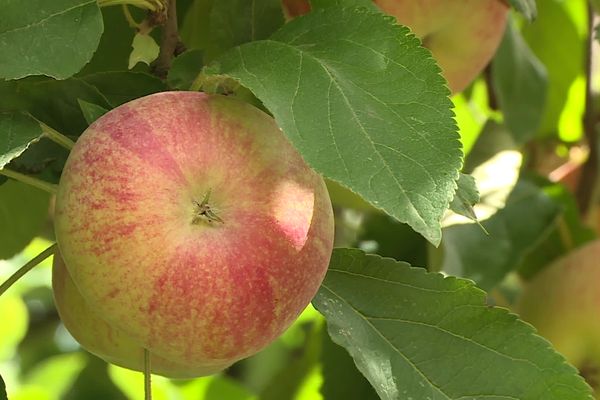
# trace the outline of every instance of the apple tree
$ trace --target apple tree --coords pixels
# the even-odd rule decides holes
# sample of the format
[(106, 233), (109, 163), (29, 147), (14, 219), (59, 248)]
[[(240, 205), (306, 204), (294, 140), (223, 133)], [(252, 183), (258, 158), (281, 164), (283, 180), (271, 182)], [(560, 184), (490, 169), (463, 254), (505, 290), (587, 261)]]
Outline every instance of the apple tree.
[(414, 399), (475, 399), (566, 400), (593, 399), (600, 386), (599, 209), (599, 69), (597, 1), (571, 0), (0, 0), (0, 399)]

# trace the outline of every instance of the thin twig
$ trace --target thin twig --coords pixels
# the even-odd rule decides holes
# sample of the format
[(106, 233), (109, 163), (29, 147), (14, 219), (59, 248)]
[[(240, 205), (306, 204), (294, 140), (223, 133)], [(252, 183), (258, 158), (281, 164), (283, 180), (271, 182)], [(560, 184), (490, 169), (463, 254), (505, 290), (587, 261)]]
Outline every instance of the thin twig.
[(166, 12), (167, 12), (167, 18), (165, 23), (162, 28), (162, 38), (159, 55), (153, 65), (153, 73), (161, 79), (165, 79), (170, 68), (179, 42), (179, 37), (177, 17), (177, 11), (176, 0), (169, 0)]
[(4, 293), (16, 282), (29, 271), (54, 253), (57, 248), (57, 244), (55, 243), (49, 247), (27, 263), (19, 269), (4, 282), (0, 287), (0, 296)]
[(20, 182), (42, 190), (51, 194), (56, 194), (58, 189), (58, 185), (50, 183), (34, 177), (27, 175), (5, 168), (0, 169), (0, 174)]
[(592, 6), (588, 3), (588, 35), (586, 49), (586, 61), (585, 65), (586, 81), (585, 97), (584, 128), (585, 136), (589, 149), (589, 156), (582, 168), (581, 177), (576, 192), (576, 197), (581, 215), (586, 215), (592, 203), (596, 190), (598, 174), (598, 134), (596, 130), (597, 120), (594, 110), (592, 87), (592, 66), (594, 55), (594, 39), (593, 34), (594, 12)]
[(43, 131), (44, 135), (56, 143), (62, 146), (68, 150), (72, 150), (75, 144), (75, 142), (66, 136), (40, 121), (38, 121)]

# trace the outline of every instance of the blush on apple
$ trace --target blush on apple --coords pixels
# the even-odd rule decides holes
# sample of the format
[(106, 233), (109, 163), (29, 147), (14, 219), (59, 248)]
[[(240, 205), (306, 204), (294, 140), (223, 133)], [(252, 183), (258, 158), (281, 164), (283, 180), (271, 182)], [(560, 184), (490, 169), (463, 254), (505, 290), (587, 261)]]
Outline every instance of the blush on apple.
[[(333, 242), (333, 219), (331, 205), (323, 179), (309, 168), (269, 115), (249, 105), (228, 97), (191, 92), (165, 92), (138, 99), (112, 110), (93, 123), (80, 137), (70, 155), (61, 178), (56, 202), (55, 225), (57, 241), (73, 285), (69, 294), (57, 295), (66, 304), (79, 293), (88, 308), (111, 328), (93, 329), (98, 320), (80, 322), (99, 335), (117, 331), (140, 348), (146, 348), (154, 356), (201, 373), (211, 373), (260, 350), (272, 341), (291, 324), (316, 293), (327, 269)], [(56, 291), (64, 290), (65, 285), (57, 285)], [(74, 315), (85, 312), (75, 308)], [(126, 365), (136, 369), (139, 364)]]
[[(509, 8), (505, 1), (499, 0), (373, 0), (386, 13), (395, 17), (400, 23), (409, 27), (431, 51), (434, 57), (440, 66), (452, 92), (457, 93), (466, 88), (486, 66), (496, 51), (504, 32)], [(290, 18), (304, 14), (311, 10), (307, 0), (282, 0), (285, 15)]]

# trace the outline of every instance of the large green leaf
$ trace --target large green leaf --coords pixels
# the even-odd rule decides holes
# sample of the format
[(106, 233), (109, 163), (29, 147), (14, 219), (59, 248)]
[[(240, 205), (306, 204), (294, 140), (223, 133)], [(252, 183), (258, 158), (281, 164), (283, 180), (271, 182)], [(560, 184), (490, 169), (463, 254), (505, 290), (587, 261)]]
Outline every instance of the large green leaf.
[(548, 85), (546, 68), (531, 51), (510, 19), (503, 40), (494, 58), (492, 65), (494, 88), (504, 115), (506, 124), (518, 144), (524, 143), (535, 136), (541, 122), (546, 102), (547, 85)]
[(353, 357), (358, 368), (369, 380), (382, 399), (423, 399), (438, 400), (461, 399), (577, 400), (592, 399), (591, 390), (573, 367), (567, 364), (563, 357), (551, 349), (547, 341), (536, 335), (533, 328), (506, 311), (486, 304), (486, 294), (469, 281), (427, 272), (393, 260), (365, 254), (357, 250), (340, 249), (334, 251), (327, 275), (313, 303), (326, 317), (330, 334), (335, 342), (345, 347)]
[(103, 30), (102, 16), (96, 0), (7, 0), (2, 3), (2, 16), (0, 20), (0, 56), (0, 78), (16, 79), (31, 75), (45, 75), (60, 79), (68, 78), (78, 72), (91, 58), (99, 43)]
[(6, 259), (10, 258), (22, 250), (39, 232), (47, 218), (49, 206), (49, 194), (40, 190), (16, 181), (10, 180), (0, 186), (0, 227), (4, 227), (0, 231), (0, 259)]
[(18, 157), (33, 143), (39, 141), (43, 133), (40, 124), (30, 116), (19, 112), (0, 112), (0, 170), (12, 160)]
[(455, 191), (461, 159), (461, 150), (445, 83), (431, 55), (409, 31), (382, 14), (353, 9), (328, 8), (314, 11), (287, 24), (268, 40), (251, 42), (233, 49), (220, 58), (208, 73), (232, 76), (255, 93), (274, 116), (279, 125), (311, 166), (327, 177), (342, 184), (399, 220), (407, 223), (433, 243), (439, 243), (441, 232), (439, 222)]

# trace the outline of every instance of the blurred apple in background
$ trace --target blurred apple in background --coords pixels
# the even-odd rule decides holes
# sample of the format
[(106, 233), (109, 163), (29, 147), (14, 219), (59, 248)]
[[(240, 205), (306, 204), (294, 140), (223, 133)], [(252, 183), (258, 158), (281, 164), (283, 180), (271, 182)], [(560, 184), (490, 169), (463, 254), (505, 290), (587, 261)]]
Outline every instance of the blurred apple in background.
[[(465, 89), (482, 71), (494, 55), (504, 33), (509, 8), (505, 1), (497, 0), (373, 0), (384, 12), (397, 18), (398, 22), (409, 27), (431, 51), (440, 66), (452, 92), (456, 93)], [(311, 11), (307, 0), (283, 0), (284, 13), (288, 19)]]
[(556, 349), (566, 357), (568, 361), (577, 367), (588, 382), (598, 393), (600, 373), (600, 240), (596, 240), (577, 249), (553, 263), (536, 275), (526, 285), (523, 293), (516, 306), (516, 310), (523, 319), (536, 327), (539, 333), (550, 341)]

